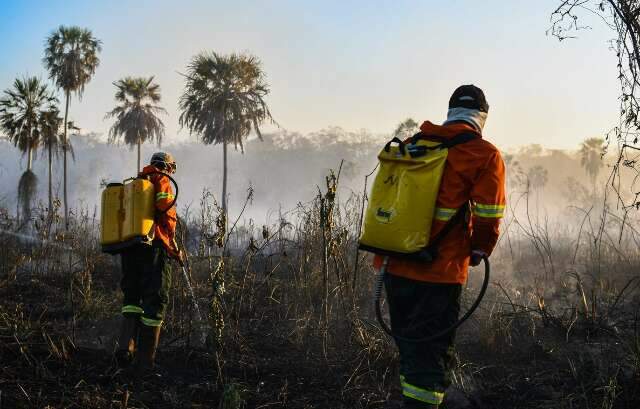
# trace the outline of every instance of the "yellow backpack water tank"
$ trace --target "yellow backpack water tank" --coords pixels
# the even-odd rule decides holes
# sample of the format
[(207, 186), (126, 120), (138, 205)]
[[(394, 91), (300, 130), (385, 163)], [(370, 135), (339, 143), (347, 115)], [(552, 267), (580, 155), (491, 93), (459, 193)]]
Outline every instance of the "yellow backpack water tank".
[(121, 221), (123, 218), (122, 210), (123, 183), (111, 183), (102, 191), (101, 206), (101, 245), (104, 247), (116, 244), (121, 241), (122, 233), (122, 225)]
[(155, 215), (155, 190), (153, 184), (145, 179), (137, 178), (128, 180), (123, 183), (113, 183), (108, 185), (102, 193), (101, 222), (101, 245), (104, 252), (114, 254), (118, 253), (124, 249), (140, 243), (150, 244), (153, 238), (153, 227)]
[(396, 139), (400, 146), (391, 146), (390, 142), (378, 155), (379, 169), (372, 186), (367, 210), (365, 215), (360, 245), (361, 249), (380, 254), (410, 254), (419, 252), (428, 246), (437, 198), (448, 152), (447, 148), (439, 147), (442, 143), (421, 139), (411, 146)]

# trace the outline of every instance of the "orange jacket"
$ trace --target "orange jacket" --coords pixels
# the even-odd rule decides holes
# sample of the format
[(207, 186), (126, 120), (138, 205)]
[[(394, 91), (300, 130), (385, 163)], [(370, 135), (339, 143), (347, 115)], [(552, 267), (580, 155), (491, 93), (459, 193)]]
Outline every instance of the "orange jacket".
[(178, 247), (175, 239), (177, 219), (176, 209), (175, 205), (168, 209), (174, 200), (174, 196), (170, 179), (167, 177), (157, 173), (153, 174), (153, 172), (162, 172), (161, 170), (151, 165), (146, 165), (140, 173), (141, 178), (148, 175), (149, 181), (154, 184), (155, 194), (155, 205), (158, 212), (156, 216), (155, 223), (154, 240), (160, 240), (170, 256), (175, 257), (178, 253)]
[[(450, 149), (448, 155), (437, 200), (437, 206), (431, 234), (432, 239), (438, 233), (459, 208), (470, 201), (472, 205), (472, 216), (468, 225), (459, 222), (441, 242), (436, 260), (429, 263), (423, 263), (390, 257), (388, 268), (389, 273), (414, 280), (439, 283), (466, 283), (471, 250), (481, 250), (490, 255), (496, 245), (499, 234), (499, 224), (505, 210), (505, 167), (499, 151), (468, 124), (464, 123), (455, 123), (439, 126), (427, 121), (421, 127), (421, 131), (426, 135), (450, 138), (464, 132), (476, 133), (478, 138)], [(375, 256), (374, 267), (381, 268), (382, 256)]]

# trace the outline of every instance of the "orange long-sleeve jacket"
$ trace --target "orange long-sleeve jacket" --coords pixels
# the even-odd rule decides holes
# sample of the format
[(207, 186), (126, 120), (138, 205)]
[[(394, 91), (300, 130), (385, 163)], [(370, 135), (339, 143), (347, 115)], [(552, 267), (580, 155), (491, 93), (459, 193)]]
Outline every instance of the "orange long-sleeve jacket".
[(153, 172), (162, 172), (161, 170), (151, 165), (146, 165), (140, 173), (141, 178), (147, 176), (149, 181), (154, 184), (155, 194), (155, 204), (157, 212), (155, 222), (154, 240), (160, 240), (170, 256), (176, 257), (179, 251), (175, 238), (176, 234), (177, 215), (176, 206), (172, 204), (175, 198), (171, 183), (169, 178), (161, 174)]
[[(414, 280), (438, 283), (466, 283), (471, 250), (480, 250), (490, 255), (497, 243), (499, 232), (499, 225), (504, 213), (506, 200), (505, 185), (505, 166), (498, 149), (486, 140), (472, 127), (465, 123), (455, 123), (439, 126), (427, 121), (421, 125), (422, 134), (450, 138), (462, 133), (475, 133), (478, 138), (451, 148), (448, 155), (437, 200), (436, 209), (431, 235), (432, 240), (461, 206), (471, 203), (472, 215), (468, 223), (458, 223), (439, 244), (437, 259), (432, 262), (425, 263), (399, 258), (389, 258), (388, 273)], [(374, 268), (381, 268), (382, 257), (377, 255), (374, 259)]]

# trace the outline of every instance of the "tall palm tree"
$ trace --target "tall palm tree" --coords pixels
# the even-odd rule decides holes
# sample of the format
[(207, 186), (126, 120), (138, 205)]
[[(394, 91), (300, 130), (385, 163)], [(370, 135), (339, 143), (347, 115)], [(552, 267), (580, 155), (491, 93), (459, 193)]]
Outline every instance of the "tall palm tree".
[(580, 147), (581, 165), (585, 170), (591, 180), (592, 188), (592, 193), (595, 197), (597, 177), (602, 167), (603, 167), (602, 156), (604, 152), (604, 139), (596, 137), (589, 138), (582, 142)]
[(225, 218), (227, 214), (227, 179), (228, 169), (227, 148), (230, 143), (243, 151), (243, 141), (253, 129), (261, 141), (262, 137), (259, 127), (265, 120), (273, 120), (264, 98), (269, 92), (259, 60), (252, 55), (238, 54), (221, 55), (213, 52), (203, 52), (192, 59), (187, 68), (185, 88), (179, 102), (181, 113), (179, 119), (180, 126), (188, 128), (192, 134), (197, 134), (205, 144), (223, 144), (223, 170), (222, 207)]
[(27, 156), (27, 168), (20, 180), (18, 188), (19, 201), (22, 207), (23, 216), (28, 220), (31, 206), (31, 200), (35, 194), (37, 178), (32, 171), (33, 155), (40, 142), (40, 135), (39, 120), (42, 113), (45, 109), (55, 102), (55, 98), (45, 85), (36, 76), (14, 80), (13, 88), (5, 90), (3, 96), (0, 100), (0, 128), (6, 133), (8, 138)]
[(58, 153), (62, 144), (60, 129), (62, 126), (63, 120), (60, 116), (59, 108), (55, 105), (51, 105), (49, 108), (41, 113), (39, 119), (39, 126), (41, 142), (47, 148), (48, 154), (48, 209), (49, 215), (53, 215), (53, 202), (52, 179), (53, 155), (58, 156)]
[(132, 147), (137, 145), (137, 162), (136, 175), (141, 168), (141, 160), (140, 156), (141, 144), (148, 140), (155, 141), (160, 145), (165, 129), (163, 122), (158, 118), (157, 113), (167, 113), (163, 108), (157, 105), (161, 98), (159, 85), (153, 82), (154, 76), (148, 78), (138, 77), (126, 77), (114, 83), (117, 89), (114, 99), (120, 104), (106, 115), (107, 118), (116, 118), (115, 122), (109, 130), (109, 142), (114, 143), (122, 136), (126, 144)]
[(67, 27), (61, 26), (46, 39), (43, 62), (48, 71), (50, 77), (59, 89), (62, 89), (65, 95), (65, 108), (63, 138), (62, 144), (63, 154), (63, 191), (65, 222), (65, 228), (68, 228), (68, 198), (67, 153), (69, 149), (67, 137), (67, 130), (69, 106), (71, 94), (74, 93), (81, 99), (86, 85), (90, 80), (99, 64), (98, 54), (101, 50), (101, 41), (95, 38), (90, 30), (74, 26)]

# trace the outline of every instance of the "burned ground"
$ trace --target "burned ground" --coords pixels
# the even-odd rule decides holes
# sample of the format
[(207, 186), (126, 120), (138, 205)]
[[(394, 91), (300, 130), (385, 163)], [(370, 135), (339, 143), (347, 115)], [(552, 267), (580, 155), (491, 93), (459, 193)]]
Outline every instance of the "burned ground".
[[(181, 270), (174, 266), (172, 295), (160, 347), (158, 376), (140, 380), (115, 368), (113, 356), (115, 334), (118, 330), (120, 301), (118, 258), (100, 253), (96, 237), (97, 223), (86, 215), (75, 220), (70, 234), (49, 234), (49, 240), (26, 243), (5, 232), (0, 238), (0, 408), (343, 408), (387, 408), (399, 400), (397, 355), (392, 342), (380, 329), (372, 314), (371, 299), (374, 273), (364, 253), (354, 270), (358, 199), (321, 210), (334, 197), (323, 195), (285, 215), (273, 226), (244, 225), (231, 231), (225, 249), (219, 248), (215, 206), (195, 216), (186, 215), (182, 237), (190, 251), (191, 277), (204, 322), (197, 322)], [(453, 388), (447, 408), (636, 408), (640, 404), (638, 314), (638, 258), (633, 248), (635, 230), (625, 230), (627, 247), (605, 239), (597, 240), (597, 231), (582, 230), (580, 240), (568, 229), (547, 247), (544, 231), (522, 225), (521, 229), (535, 235), (518, 234), (513, 221), (507, 221), (505, 235), (494, 258), (494, 273), (489, 290), (477, 314), (459, 330)], [(464, 296), (468, 307), (480, 285), (479, 273), (473, 270)], [(45, 239), (46, 222), (30, 234)], [(4, 231), (17, 229), (7, 217)], [(207, 335), (204, 344), (198, 340), (201, 333)]]

